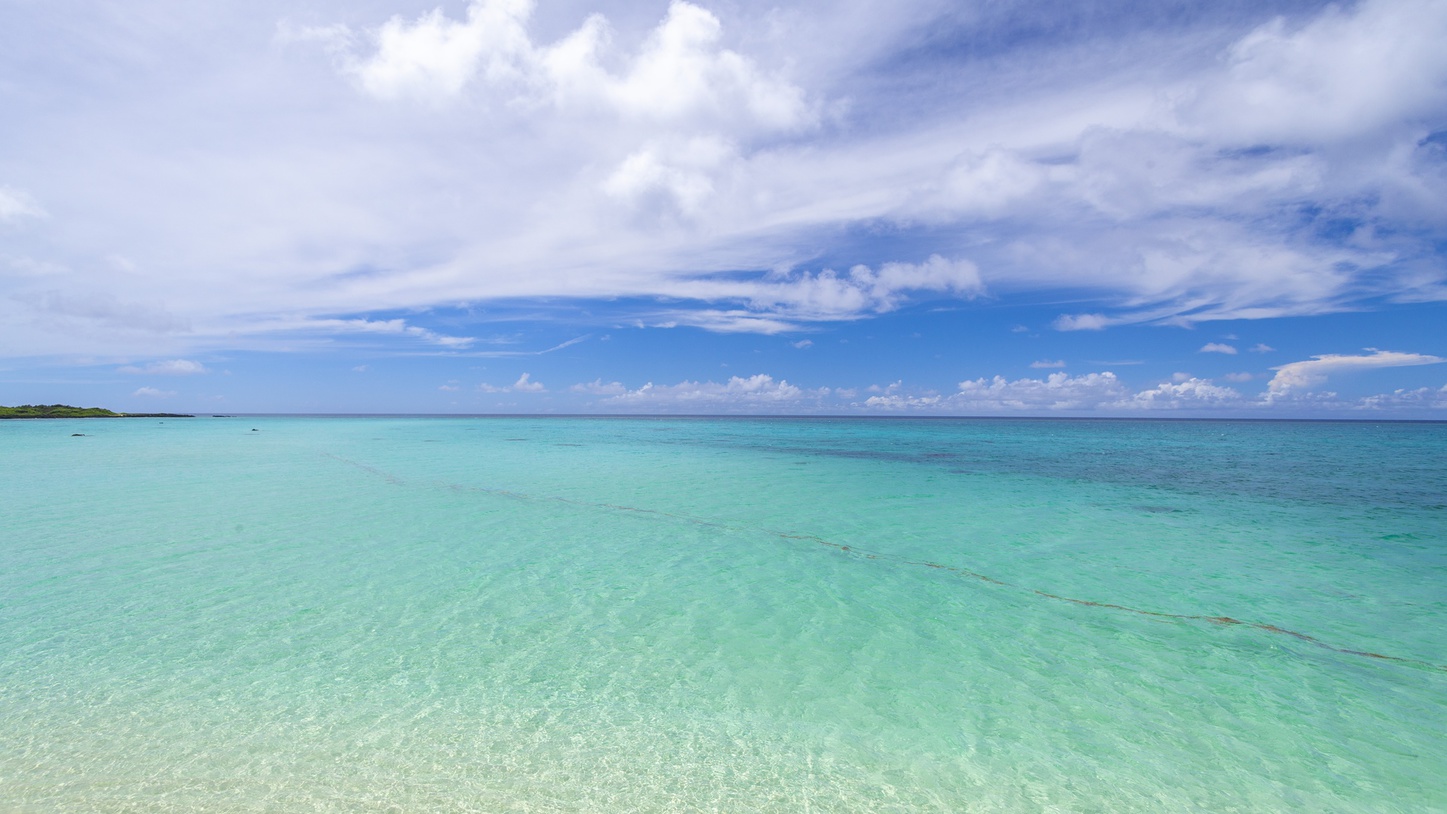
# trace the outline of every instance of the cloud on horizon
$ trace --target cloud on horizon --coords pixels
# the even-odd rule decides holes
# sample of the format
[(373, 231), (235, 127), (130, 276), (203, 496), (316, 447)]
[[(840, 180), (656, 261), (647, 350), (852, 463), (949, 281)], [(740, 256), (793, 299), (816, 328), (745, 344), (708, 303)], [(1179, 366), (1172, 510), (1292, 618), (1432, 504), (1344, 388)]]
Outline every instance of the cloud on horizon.
[[(595, 405), (611, 409), (641, 407), (687, 412), (690, 408), (747, 407), (765, 404), (787, 408), (813, 407), (866, 413), (999, 414), (1082, 414), (1129, 415), (1162, 410), (1208, 415), (1253, 415), (1287, 402), (1304, 411), (1378, 411), (1390, 409), (1440, 409), (1447, 401), (1447, 386), (1397, 390), (1353, 399), (1342, 399), (1335, 393), (1311, 389), (1326, 383), (1329, 376), (1351, 371), (1445, 363), (1447, 359), (1421, 354), (1374, 350), (1369, 355), (1321, 355), (1275, 368), (1276, 376), (1256, 395), (1181, 372), (1151, 387), (1134, 389), (1110, 370), (1073, 375), (1061, 371), (1039, 378), (1008, 379), (1001, 376), (960, 381), (954, 393), (912, 392), (900, 381), (868, 387), (866, 399), (854, 402), (858, 389), (841, 387), (801, 388), (762, 372), (749, 377), (732, 376), (727, 382), (685, 381), (673, 386), (650, 383), (632, 391), (621, 383), (598, 380), (569, 387), (570, 393), (605, 397)], [(1248, 373), (1230, 373), (1223, 377), (1238, 385), (1257, 378)]]

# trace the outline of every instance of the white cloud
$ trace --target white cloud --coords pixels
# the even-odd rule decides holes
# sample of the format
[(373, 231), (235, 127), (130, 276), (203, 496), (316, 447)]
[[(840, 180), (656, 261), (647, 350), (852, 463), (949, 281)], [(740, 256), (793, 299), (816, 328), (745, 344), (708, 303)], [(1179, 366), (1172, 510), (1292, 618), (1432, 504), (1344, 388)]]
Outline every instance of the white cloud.
[(1192, 377), (1182, 381), (1171, 383), (1162, 383), (1155, 388), (1136, 393), (1131, 400), (1134, 406), (1146, 409), (1167, 409), (1194, 408), (1206, 406), (1241, 405), (1242, 395), (1232, 388), (1214, 385), (1211, 381)]
[(602, 403), (620, 406), (629, 405), (661, 405), (678, 406), (701, 405), (753, 405), (786, 403), (798, 400), (810, 395), (823, 396), (827, 391), (806, 391), (783, 380), (775, 380), (768, 374), (757, 374), (746, 378), (734, 376), (724, 383), (687, 381), (674, 385), (656, 385), (650, 382), (635, 390), (631, 390), (608, 398)]
[[(535, 44), (527, 28), (534, 5), (528, 0), (473, 0), (464, 19), (454, 20), (437, 8), (410, 22), (396, 16), (370, 34), (377, 47), (369, 57), (348, 53), (343, 66), (367, 93), (389, 101), (409, 96), (435, 101), (459, 97), (476, 82), (504, 92), (513, 103), (548, 104), (584, 112), (601, 109), (656, 125), (673, 126), (702, 123), (787, 131), (812, 124), (815, 116), (800, 88), (760, 70), (750, 58), (720, 46), (723, 25), (710, 11), (681, 0), (672, 1), (664, 18), (631, 56), (613, 49), (613, 31), (606, 17), (596, 13), (552, 45)], [(652, 174), (653, 160), (644, 153), (629, 159), (620, 170), (631, 176)], [(357, 38), (334, 29), (324, 29), (316, 38), (344, 48)]]
[(807, 339), (803, 339), (790, 344), (797, 349), (806, 349), (813, 346), (812, 340)]
[(978, 268), (969, 261), (947, 259), (939, 255), (932, 255), (922, 263), (889, 262), (876, 269), (857, 264), (845, 275), (828, 268), (817, 273), (802, 272), (783, 275), (778, 278), (731, 281), (711, 280), (680, 286), (676, 291), (705, 299), (728, 297), (746, 299), (753, 312), (777, 313), (781, 317), (806, 321), (852, 319), (872, 313), (884, 313), (900, 308), (912, 293), (924, 292), (972, 299), (984, 292)]
[(926, 410), (940, 406), (944, 400), (938, 395), (931, 395), (913, 396), (898, 394), (888, 394), (886, 395), (872, 396), (866, 399), (863, 406), (867, 408), (887, 411)]
[(202, 364), (191, 360), (179, 359), (164, 361), (159, 361), (140, 366), (128, 365), (117, 368), (117, 372), (136, 375), (164, 375), (177, 376), (203, 374), (210, 371)]
[(1059, 411), (1066, 410), (1091, 410), (1103, 404), (1119, 402), (1128, 397), (1129, 391), (1112, 372), (1092, 373), (1072, 377), (1064, 372), (1050, 374), (1044, 380), (1025, 378), (1010, 381), (998, 375), (990, 379), (967, 380), (959, 383), (959, 391), (951, 397), (950, 405), (969, 409), (1008, 410), (1016, 411), (1031, 410)]
[(1057, 331), (1102, 330), (1113, 323), (1106, 315), (1095, 313), (1084, 313), (1073, 315), (1060, 315), (1052, 324)]
[(1423, 387), (1414, 389), (1398, 389), (1388, 394), (1382, 394), (1366, 397), (1357, 405), (1358, 409), (1380, 411), (1406, 408), (1442, 410), (1447, 409), (1447, 384), (1440, 388)]
[(666, 322), (653, 324), (668, 327), (684, 323), (716, 332), (782, 333), (796, 330), (810, 322), (852, 320), (896, 310), (923, 293), (971, 300), (984, 292), (978, 268), (971, 262), (932, 255), (921, 263), (888, 262), (875, 269), (857, 264), (845, 275), (828, 268), (815, 273), (805, 271), (780, 273), (745, 279), (699, 279), (677, 282), (667, 287), (668, 295), (703, 301), (735, 300), (744, 302), (748, 308), (727, 310), (669, 311)]
[(19, 219), (23, 217), (42, 217), (46, 215), (45, 210), (26, 192), (6, 186), (0, 186), (0, 222)]
[[(470, 348), (471, 339), (360, 316), (444, 306), (555, 297), (667, 304), (617, 317), (721, 331), (780, 333), (817, 320), (858, 319), (904, 307), (919, 296), (1048, 295), (1070, 312), (1054, 322), (1059, 330), (1316, 314), (1447, 295), (1439, 247), (1447, 217), (1441, 132), (1447, 128), (1447, 7), (1432, 0), (1374, 0), (1323, 8), (1197, 4), (1142, 28), (1123, 26), (1125, 9), (1083, 13), (1069, 3), (1031, 8), (1040, 36), (1017, 38), (1015, 6), (908, 2), (889, 6), (595, 4), (598, 14), (516, 0), (407, 4), (329, 5), (323, 26), (278, 25), (275, 48), (257, 47), (254, 22), (275, 7), (221, 1), (203, 16), (140, 0), (60, 24), (43, 3), (14, 6), (0, 48), (31, 85), (6, 114), (26, 130), (3, 145), (13, 170), (0, 194), (8, 267), (47, 271), (10, 275), (0, 310), (0, 350), (7, 355), (112, 352), (138, 358), (198, 355), (233, 348), (312, 349), (369, 338), (423, 353)], [(863, 280), (845, 269), (886, 245), (906, 260), (937, 255), (949, 261), (869, 266)], [(919, 32), (990, 48), (921, 49)], [(104, 142), (78, 149), (75, 133), (106, 133)], [(52, 212), (43, 223), (12, 224), (41, 208)]]
[(627, 393), (627, 388), (621, 383), (616, 381), (605, 383), (600, 378), (588, 383), (573, 384), (569, 389), (573, 392), (591, 395), (605, 395), (612, 396)]
[(1220, 353), (1230, 355), (1236, 355), (1238, 352), (1236, 348), (1228, 344), (1222, 343), (1210, 342), (1201, 347), (1199, 352), (1209, 352)]
[(1034, 369), (1055, 369), (1064, 368), (1066, 365), (1063, 360), (1040, 360), (1031, 363), (1030, 367)]
[(118, 339), (117, 334), (132, 334), (171, 335), (188, 333), (191, 329), (191, 323), (155, 302), (120, 298), (104, 291), (74, 292), (50, 289), (20, 295), (17, 299), (32, 306), (35, 313), (48, 320), (53, 320), (61, 330), (56, 333), (71, 333), (77, 331)]
[(520, 72), (514, 63), (529, 56), (532, 49), (523, 25), (532, 8), (527, 0), (493, 0), (469, 4), (466, 21), (451, 21), (438, 7), (411, 23), (395, 16), (373, 33), (377, 51), (368, 59), (350, 61), (347, 67), (365, 91), (384, 99), (417, 96), (432, 99), (457, 96), (479, 70), (494, 80), (515, 78)]
[[(985, 415), (996, 414), (1045, 415), (1055, 414), (1125, 416), (1156, 412), (1228, 416), (1263, 415), (1281, 400), (1268, 393), (1252, 394), (1185, 373), (1174, 374), (1170, 380), (1137, 390), (1109, 371), (1072, 376), (1061, 371), (1042, 378), (1007, 379), (1000, 376), (962, 381), (955, 393), (939, 393), (929, 389), (910, 391), (901, 380), (860, 389), (820, 387), (808, 390), (761, 373), (751, 377), (732, 377), (727, 382), (685, 381), (673, 386), (648, 384), (631, 391), (619, 382), (596, 381), (569, 387), (571, 393), (606, 397), (595, 405), (605, 409), (674, 411), (781, 412), (855, 411), (865, 413), (917, 413), (947, 415)], [(1289, 404), (1292, 414), (1327, 415), (1354, 411), (1415, 411), (1447, 409), (1447, 388), (1403, 389), (1348, 402), (1332, 391), (1292, 392)], [(1240, 383), (1258, 378), (1248, 374), (1232, 374), (1226, 378)], [(490, 388), (489, 392), (505, 392), (507, 388)]]
[(794, 321), (742, 309), (719, 310), (714, 308), (694, 311), (678, 311), (667, 313), (667, 319), (652, 323), (648, 327), (674, 328), (680, 325), (687, 325), (718, 333), (753, 333), (770, 335), (797, 331), (800, 325)]
[(524, 371), (512, 385), (500, 387), (485, 383), (480, 383), (477, 387), (478, 391), (491, 394), (504, 393), (538, 393), (547, 392), (545, 386), (540, 382), (533, 381), (529, 373)]
[(1225, 374), (1223, 378), (1229, 381), (1240, 383), (1242, 383), (1253, 380), (1255, 377), (1251, 372), (1234, 372)]
[(1273, 368), (1277, 372), (1268, 385), (1268, 398), (1299, 394), (1309, 388), (1325, 383), (1330, 376), (1341, 373), (1381, 368), (1435, 364), (1447, 362), (1445, 358), (1429, 355), (1369, 349), (1374, 351), (1367, 355), (1342, 355), (1332, 354), (1313, 356), (1310, 360), (1295, 362)]
[(675, 143), (652, 143), (628, 156), (603, 183), (602, 188), (607, 194), (624, 202), (646, 215), (675, 214), (688, 218), (702, 215), (705, 204), (714, 193), (713, 174), (720, 166), (735, 156), (732, 145), (716, 136), (698, 136)]
[(1222, 135), (1244, 143), (1274, 142), (1319, 143), (1362, 137), (1382, 128), (1394, 128), (1447, 107), (1447, 53), (1441, 46), (1447, 39), (1447, 11), (1435, 0), (1367, 0), (1349, 8), (1330, 6), (1303, 26), (1278, 18), (1252, 31), (1229, 48), (1227, 70), (1201, 90), (1199, 98), (1183, 108), (1183, 118), (1198, 132)]
[(333, 318), (296, 319), (284, 319), (259, 322), (248, 326), (250, 331), (258, 333), (268, 332), (307, 333), (323, 333), (396, 336), (413, 338), (430, 344), (452, 349), (464, 349), (475, 343), (475, 338), (445, 335), (416, 325), (410, 325), (403, 319), (374, 320), (363, 318), (341, 319)]
[(1265, 353), (1274, 351), (1276, 349), (1264, 343), (1259, 343), (1249, 349), (1252, 353)]
[(176, 395), (176, 391), (169, 391), (157, 389), (147, 386), (143, 386), (133, 392), (131, 396), (150, 398), (168, 398)]
[(1118, 415), (1157, 410), (1192, 410), (1211, 413), (1256, 411), (1262, 403), (1248, 398), (1235, 389), (1214, 384), (1211, 380), (1182, 376), (1148, 389), (1134, 391), (1110, 371), (1074, 376), (1062, 372), (1051, 374), (1043, 379), (1025, 378), (1010, 380), (1000, 376), (960, 382), (958, 392), (944, 396), (931, 393), (915, 394), (891, 391), (869, 398), (860, 406), (867, 409), (900, 412), (916, 411), (949, 414), (981, 414), (1004, 413), (1035, 414), (1061, 413)]

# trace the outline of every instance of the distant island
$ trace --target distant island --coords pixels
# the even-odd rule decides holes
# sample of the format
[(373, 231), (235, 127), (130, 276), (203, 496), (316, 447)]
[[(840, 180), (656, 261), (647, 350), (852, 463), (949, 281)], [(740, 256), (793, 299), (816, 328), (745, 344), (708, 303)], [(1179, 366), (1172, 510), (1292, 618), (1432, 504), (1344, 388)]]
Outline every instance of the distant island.
[(58, 405), (23, 405), (16, 407), (0, 406), (0, 419), (88, 418), (189, 418), (195, 416), (183, 414), (157, 413), (119, 413), (107, 409), (94, 407), (84, 408), (56, 404)]

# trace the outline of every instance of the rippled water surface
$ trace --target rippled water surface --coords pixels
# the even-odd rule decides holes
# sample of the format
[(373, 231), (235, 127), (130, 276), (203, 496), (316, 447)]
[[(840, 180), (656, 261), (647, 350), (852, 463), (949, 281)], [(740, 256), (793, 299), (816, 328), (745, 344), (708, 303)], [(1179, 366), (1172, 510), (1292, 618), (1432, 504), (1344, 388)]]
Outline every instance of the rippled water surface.
[(410, 418), (4, 421), (0, 439), (7, 484), (0, 492), (0, 811), (532, 811), (1447, 812), (1447, 424), (1084, 421)]

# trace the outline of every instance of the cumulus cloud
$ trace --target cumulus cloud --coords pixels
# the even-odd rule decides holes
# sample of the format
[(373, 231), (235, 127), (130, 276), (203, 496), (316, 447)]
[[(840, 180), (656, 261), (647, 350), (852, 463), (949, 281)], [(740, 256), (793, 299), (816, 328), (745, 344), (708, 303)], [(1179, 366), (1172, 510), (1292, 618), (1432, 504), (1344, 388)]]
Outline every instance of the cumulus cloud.
[(1423, 409), (1440, 410), (1447, 409), (1447, 384), (1440, 388), (1423, 387), (1414, 389), (1396, 389), (1392, 393), (1375, 395), (1364, 398), (1355, 406), (1359, 409), (1375, 411), (1407, 409)]
[(456, 96), (479, 71), (495, 80), (513, 77), (520, 73), (514, 64), (533, 50), (523, 26), (532, 5), (524, 0), (496, 0), (470, 3), (465, 21), (450, 20), (438, 7), (411, 23), (395, 16), (373, 33), (377, 50), (368, 58), (351, 61), (347, 66), (364, 90), (383, 99), (394, 99), (410, 95), (432, 98)]
[(874, 268), (860, 264), (843, 274), (827, 268), (817, 272), (791, 271), (748, 277), (696, 279), (675, 282), (665, 288), (668, 296), (701, 301), (738, 301), (745, 307), (730, 309), (671, 310), (646, 324), (653, 327), (693, 326), (720, 333), (751, 333), (774, 334), (798, 330), (813, 322), (855, 320), (896, 310), (913, 301), (932, 296), (972, 299), (985, 293), (978, 268), (972, 262), (931, 255), (922, 263), (889, 262)]
[(140, 366), (128, 365), (117, 368), (117, 372), (135, 375), (159, 375), (178, 376), (202, 374), (210, 372), (203, 364), (191, 360), (179, 359), (164, 361), (159, 361)]
[[(1182, 372), (1146, 388), (1131, 385), (1109, 370), (1073, 376), (1060, 371), (1041, 378), (984, 377), (960, 382), (956, 391), (943, 394), (929, 389), (911, 390), (902, 379), (861, 389), (834, 387), (803, 388), (765, 374), (730, 378), (727, 382), (691, 381), (661, 386), (649, 383), (632, 391), (619, 382), (596, 381), (571, 386), (571, 393), (607, 397), (596, 404), (607, 409), (675, 411), (718, 411), (909, 413), (944, 415), (1049, 415), (1054, 414), (1124, 416), (1158, 413), (1231, 416), (1261, 415), (1279, 401), (1269, 392), (1254, 394)], [(1289, 408), (1298, 414), (1339, 414), (1344, 411), (1421, 411), (1447, 408), (1447, 387), (1407, 389), (1351, 400), (1327, 391), (1292, 392)], [(1227, 376), (1233, 382), (1251, 381), (1255, 376), (1244, 374)]]
[(1247, 397), (1233, 388), (1217, 385), (1210, 380), (1187, 376), (1173, 377), (1172, 381), (1136, 391), (1112, 373), (1107, 371), (1073, 376), (1062, 372), (1051, 374), (1042, 379), (1026, 378), (1010, 380), (1000, 376), (961, 381), (957, 392), (949, 394), (895, 392), (898, 385), (865, 400), (860, 406), (867, 409), (894, 412), (925, 412), (949, 414), (1041, 414), (1060, 413), (1126, 415), (1147, 411), (1167, 411), (1189, 410), (1212, 413), (1251, 411), (1259, 409), (1261, 402)]
[(485, 383), (480, 383), (476, 388), (481, 392), (492, 394), (501, 393), (539, 393), (546, 392), (545, 386), (540, 382), (532, 381), (530, 373), (524, 372), (519, 377), (511, 386), (500, 387)]
[[(729, 312), (702, 312), (696, 315), (677, 314), (678, 319), (717, 330), (728, 330), (726, 316), (742, 321), (762, 320), (761, 324), (748, 326), (759, 332), (777, 332), (801, 322), (857, 319), (866, 315), (892, 312), (920, 293), (971, 299), (984, 292), (978, 268), (972, 262), (932, 255), (922, 263), (888, 262), (876, 268), (857, 264), (844, 275), (828, 268), (815, 273), (804, 271), (743, 280), (698, 280), (673, 287), (674, 294), (703, 299), (745, 299), (748, 310)], [(718, 327), (700, 318), (705, 316), (718, 321)]]
[(1103, 403), (1119, 401), (1129, 393), (1124, 384), (1111, 372), (1091, 373), (1073, 377), (1062, 372), (1051, 374), (1044, 379), (1021, 378), (1012, 381), (1000, 376), (959, 382), (958, 391), (949, 398), (950, 406), (966, 409), (1003, 410), (1017, 411), (1032, 410), (1052, 411), (1092, 409)]
[(1233, 388), (1215, 385), (1209, 380), (1192, 377), (1182, 381), (1161, 384), (1154, 388), (1136, 393), (1131, 399), (1132, 406), (1148, 409), (1175, 409), (1219, 405), (1239, 405), (1242, 401), (1242, 395)]
[(1447, 362), (1445, 358), (1429, 355), (1369, 349), (1374, 352), (1364, 355), (1345, 355), (1331, 354), (1314, 356), (1309, 360), (1291, 363), (1273, 368), (1277, 372), (1268, 385), (1268, 396), (1279, 397), (1302, 392), (1326, 382), (1330, 376), (1342, 373), (1382, 368), (1434, 364)]
[(943, 398), (937, 394), (919, 395), (920, 396), (890, 393), (888, 394), (868, 397), (863, 404), (865, 408), (894, 412), (912, 410), (927, 410), (941, 406), (943, 402)]
[(933, 254), (924, 263), (916, 264), (894, 262), (885, 264), (876, 270), (863, 265), (853, 266), (845, 276), (828, 269), (815, 274), (803, 273), (775, 282), (763, 281), (744, 285), (751, 308), (762, 310), (777, 310), (800, 319), (829, 319), (850, 318), (869, 313), (881, 313), (898, 309), (910, 292), (946, 293), (968, 298), (976, 296), (983, 291), (978, 269), (968, 261), (947, 259)]
[(1220, 353), (1230, 355), (1236, 355), (1238, 352), (1236, 348), (1228, 344), (1222, 343), (1211, 342), (1204, 345), (1199, 352), (1209, 352)]
[(675, 385), (656, 385), (650, 382), (635, 390), (629, 390), (606, 399), (603, 403), (618, 406), (657, 405), (676, 406), (703, 405), (765, 405), (792, 402), (810, 395), (824, 395), (819, 391), (806, 391), (783, 380), (776, 380), (768, 374), (758, 374), (748, 377), (732, 376), (724, 383), (685, 381)]
[[(533, 42), (527, 27), (534, 5), (528, 0), (473, 0), (462, 19), (451, 19), (438, 8), (410, 22), (396, 16), (369, 34), (376, 47), (368, 56), (349, 51), (342, 65), (365, 92), (386, 100), (411, 97), (437, 101), (460, 96), (472, 84), (481, 83), (506, 92), (514, 100), (552, 104), (561, 108), (608, 109), (617, 114), (666, 125), (702, 120), (736, 126), (742, 122), (767, 130), (792, 129), (811, 124), (815, 115), (799, 88), (764, 71), (746, 56), (720, 46), (723, 25), (715, 15), (699, 6), (680, 0), (671, 3), (664, 18), (632, 55), (614, 50), (611, 24), (601, 13), (588, 17), (580, 27), (548, 46)], [(317, 33), (317, 38), (346, 48), (358, 38), (330, 27)], [(659, 170), (647, 154), (632, 156), (630, 175), (649, 175)]]
[(673, 143), (658, 142), (647, 145), (625, 158), (603, 183), (602, 189), (609, 195), (646, 215), (677, 215), (692, 219), (702, 214), (704, 206), (715, 192), (713, 174), (735, 154), (733, 146), (720, 138), (712, 136), (696, 136)]

